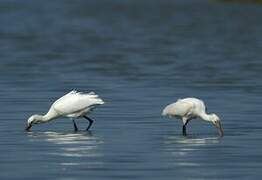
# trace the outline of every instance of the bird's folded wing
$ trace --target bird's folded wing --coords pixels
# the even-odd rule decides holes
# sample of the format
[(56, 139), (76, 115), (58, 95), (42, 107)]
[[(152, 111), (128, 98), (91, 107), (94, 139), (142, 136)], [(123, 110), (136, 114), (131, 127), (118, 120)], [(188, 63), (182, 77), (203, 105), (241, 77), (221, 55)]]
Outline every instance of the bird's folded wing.
[(67, 94), (56, 101), (52, 106), (56, 112), (57, 111), (59, 114), (63, 114), (63, 115), (75, 113), (86, 109), (91, 107), (97, 105), (99, 101), (103, 101), (96, 95), (80, 94), (74, 94), (70, 93), (72, 94)]
[(186, 102), (181, 101), (177, 101), (174, 105), (175, 113), (178, 115), (182, 116), (186, 116), (192, 113), (193, 108), (193, 104)]

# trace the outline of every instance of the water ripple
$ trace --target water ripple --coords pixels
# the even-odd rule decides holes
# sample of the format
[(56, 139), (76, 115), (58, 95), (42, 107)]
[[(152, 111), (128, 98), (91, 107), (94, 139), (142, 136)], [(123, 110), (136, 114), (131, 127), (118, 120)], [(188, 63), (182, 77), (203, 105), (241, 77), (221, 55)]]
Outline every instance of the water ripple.
[[(55, 150), (45, 153), (51, 155), (55, 156), (59, 156), (68, 158), (72, 158), (68, 161), (67, 161), (59, 163), (63, 166), (73, 166), (80, 165), (78, 166), (86, 165), (90, 165), (94, 168), (96, 166), (100, 166), (104, 164), (103, 162), (97, 160), (97, 158), (103, 157), (103, 153), (99, 150), (99, 146), (104, 143), (103, 142), (103, 141), (96, 137), (92, 135), (93, 134), (88, 132), (70, 133), (47, 132), (30, 132), (28, 135), (31, 139), (32, 142), (40, 142), (44, 141), (53, 144), (54, 146), (50, 145), (48, 146), (55, 147)], [(96, 160), (89, 161), (85, 161), (81, 162), (74, 158), (92, 158)]]

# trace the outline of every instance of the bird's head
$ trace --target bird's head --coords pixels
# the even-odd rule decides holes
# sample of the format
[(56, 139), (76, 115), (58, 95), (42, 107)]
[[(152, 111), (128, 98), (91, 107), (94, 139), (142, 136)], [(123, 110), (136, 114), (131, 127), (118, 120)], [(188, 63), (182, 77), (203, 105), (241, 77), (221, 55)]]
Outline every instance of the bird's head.
[(224, 135), (223, 128), (222, 127), (220, 118), (215, 114), (211, 114), (211, 121), (213, 124), (218, 130), (220, 136), (222, 137)]
[(33, 124), (35, 124), (39, 123), (40, 117), (40, 115), (32, 115), (32, 116), (28, 118), (25, 130), (28, 131), (30, 130)]

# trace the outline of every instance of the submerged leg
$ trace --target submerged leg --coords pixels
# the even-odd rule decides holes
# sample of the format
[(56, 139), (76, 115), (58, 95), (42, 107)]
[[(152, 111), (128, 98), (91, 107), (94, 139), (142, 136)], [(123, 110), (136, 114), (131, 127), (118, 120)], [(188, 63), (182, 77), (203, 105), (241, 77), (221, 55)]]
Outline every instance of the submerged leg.
[(183, 118), (183, 131), (182, 129), (183, 136), (186, 136), (187, 135), (186, 130), (186, 125), (188, 124), (189, 120), (187, 118)]
[(76, 124), (74, 119), (72, 120), (74, 125), (74, 130), (77, 131), (78, 131), (78, 128)]
[(89, 124), (86, 130), (88, 131), (92, 124), (93, 124), (93, 120), (86, 116), (82, 116), (89, 121)]
[(186, 125), (183, 125), (183, 132), (182, 130), (183, 136), (186, 136)]

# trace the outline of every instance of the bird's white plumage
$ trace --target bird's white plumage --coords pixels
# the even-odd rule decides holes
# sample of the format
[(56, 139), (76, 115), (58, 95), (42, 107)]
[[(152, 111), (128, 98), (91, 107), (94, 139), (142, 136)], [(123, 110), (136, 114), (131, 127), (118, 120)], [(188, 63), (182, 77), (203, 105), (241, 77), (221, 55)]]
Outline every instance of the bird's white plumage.
[(98, 105), (104, 104), (104, 101), (97, 96), (94, 92), (88, 93), (83, 93), (75, 91), (72, 91), (67, 94), (63, 96), (54, 102), (50, 109), (52, 112), (52, 109), (56, 111), (59, 115), (70, 117), (77, 117), (87, 113), (90, 111)]
[(182, 120), (184, 125), (183, 128), (183, 133), (185, 136), (185, 127), (189, 121), (198, 117), (206, 121), (212, 122), (219, 130), (220, 135), (222, 136), (223, 132), (219, 117), (217, 115), (213, 114), (207, 114), (206, 111), (206, 107), (203, 101), (199, 99), (191, 97), (189, 98), (179, 99), (175, 102), (166, 106), (163, 110), (162, 113), (163, 116), (175, 117), (180, 119)]
[(204, 113), (206, 108), (204, 103), (202, 100), (195, 98), (185, 98), (183, 99), (178, 99), (176, 102), (169, 105), (163, 110), (163, 115), (173, 116), (182, 118), (185, 117), (188, 119), (194, 118), (199, 116)]
[[(49, 110), (44, 116), (40, 115), (33, 115), (29, 118), (27, 122), (27, 126), (26, 130), (29, 130), (32, 126), (32, 124), (44, 123), (50, 121), (54, 119), (62, 116), (72, 118), (72, 119), (80, 117), (84, 117), (88, 119), (91, 125), (93, 121), (89, 118), (85, 116), (85, 115), (93, 110), (96, 106), (104, 104), (104, 101), (97, 95), (93, 92), (87, 93), (78, 92), (74, 90), (73, 90), (60, 98), (53, 103)], [(76, 129), (76, 125), (74, 121), (75, 130)]]

